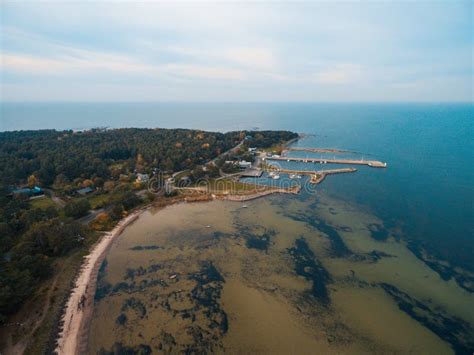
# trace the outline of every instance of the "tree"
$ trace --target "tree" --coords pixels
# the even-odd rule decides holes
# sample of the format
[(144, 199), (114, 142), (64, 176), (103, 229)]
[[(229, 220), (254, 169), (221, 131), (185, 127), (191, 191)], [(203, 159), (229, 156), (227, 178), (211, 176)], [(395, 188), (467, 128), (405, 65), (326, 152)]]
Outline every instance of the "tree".
[(193, 180), (196, 181), (202, 178), (206, 175), (205, 171), (204, 171), (202, 166), (197, 166), (191, 173)]
[(99, 187), (97, 188), (102, 188), (104, 185), (104, 179), (101, 177), (95, 177), (93, 181), (95, 186)]
[(104, 182), (104, 190), (107, 191), (112, 191), (114, 189), (115, 185), (114, 181), (109, 181), (111, 180)]
[(118, 220), (122, 218), (124, 214), (124, 209), (122, 204), (117, 204), (113, 206), (110, 213), (110, 217), (115, 220)]
[(82, 183), (82, 186), (85, 187), (90, 187), (94, 185), (93, 181), (89, 179), (85, 179)]
[(81, 200), (73, 201), (70, 202), (65, 206), (64, 211), (65, 215), (69, 217), (75, 218), (79, 218), (84, 216), (87, 215), (91, 207), (89, 202), (85, 199), (79, 199)]
[(132, 192), (129, 192), (125, 194), (122, 200), (122, 204), (125, 210), (129, 210), (139, 205), (142, 201), (136, 194)]
[(61, 188), (68, 183), (69, 183), (67, 176), (62, 173), (61, 173), (57, 175), (54, 182), (54, 186), (57, 188)]
[(108, 213), (104, 212), (99, 214), (98, 214), (94, 220), (91, 224), (91, 228), (98, 231), (102, 231), (109, 230), (113, 227), (113, 223), (111, 218)]
[(28, 181), (27, 181), (29, 188), (32, 188), (38, 184), (38, 179), (34, 176), (36, 175), (31, 175), (28, 177)]

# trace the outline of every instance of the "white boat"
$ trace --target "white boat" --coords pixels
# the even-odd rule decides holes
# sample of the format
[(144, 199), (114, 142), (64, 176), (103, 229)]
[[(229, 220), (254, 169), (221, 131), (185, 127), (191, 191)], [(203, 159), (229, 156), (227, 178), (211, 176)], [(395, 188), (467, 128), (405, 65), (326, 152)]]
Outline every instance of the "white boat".
[(242, 208), (247, 208), (248, 206), (244, 204), (243, 206), (242, 204)]
[(276, 174), (271, 177), (275, 180), (276, 180), (280, 178), (281, 177), (277, 174)]
[(291, 179), (300, 179), (302, 178), (301, 175), (297, 174), (290, 174), (289, 177)]
[(275, 172), (271, 171), (270, 173), (269, 171), (269, 176), (272, 177), (275, 175)]

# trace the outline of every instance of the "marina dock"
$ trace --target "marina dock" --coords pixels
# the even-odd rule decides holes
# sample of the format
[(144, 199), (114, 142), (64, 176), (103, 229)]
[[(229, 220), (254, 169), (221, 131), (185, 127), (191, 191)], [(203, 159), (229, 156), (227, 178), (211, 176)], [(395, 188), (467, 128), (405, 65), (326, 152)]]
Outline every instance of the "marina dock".
[(299, 151), (317, 153), (353, 153), (351, 152), (352, 151), (329, 148), (310, 148), (294, 147), (290, 147), (285, 149), (285, 151)]
[(327, 175), (335, 174), (348, 173), (352, 173), (358, 170), (354, 168), (348, 168), (332, 169), (315, 171), (301, 170), (278, 169), (277, 167), (271, 166), (269, 170), (276, 171), (279, 173), (288, 174), (309, 175), (311, 178), (310, 182), (313, 184), (318, 184), (324, 180)]
[(371, 160), (363, 160), (341, 159), (314, 158), (307, 158), (285, 157), (266, 157), (265, 160), (284, 161), (288, 161), (288, 162), (292, 161), (297, 162), (311, 163), (332, 164), (340, 164), (361, 165), (365, 165), (376, 168), (386, 168), (387, 164), (379, 161)]
[(301, 170), (278, 169), (274, 169), (280, 173), (287, 174), (309, 175), (326, 175), (344, 173), (350, 173), (355, 172), (358, 170), (354, 168), (343, 168), (339, 169), (332, 169), (315, 171)]

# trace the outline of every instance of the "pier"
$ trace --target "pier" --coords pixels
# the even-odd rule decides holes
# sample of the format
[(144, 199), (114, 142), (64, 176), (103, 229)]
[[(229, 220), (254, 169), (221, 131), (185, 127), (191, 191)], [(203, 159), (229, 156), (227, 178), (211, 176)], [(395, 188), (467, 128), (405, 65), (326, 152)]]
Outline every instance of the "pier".
[(311, 178), (310, 182), (313, 184), (318, 184), (324, 180), (327, 175), (335, 174), (348, 173), (352, 173), (358, 170), (354, 168), (347, 168), (333, 169), (314, 171), (302, 170), (298, 170), (280, 169), (274, 166), (269, 166), (271, 167), (267, 170), (276, 171), (279, 173), (305, 175), (309, 175)]
[(332, 169), (315, 171), (303, 170), (277, 169), (279, 168), (274, 167), (274, 169), (267, 169), (270, 170), (277, 171), (277, 172), (285, 174), (289, 174), (308, 175), (322, 175), (320, 174), (326, 175), (344, 173), (350, 173), (355, 172), (358, 170), (354, 168), (350, 168)]
[(341, 159), (314, 158), (307, 158), (285, 157), (266, 157), (265, 160), (284, 161), (288, 161), (288, 162), (292, 161), (297, 162), (311, 163), (332, 164), (340, 164), (361, 165), (365, 165), (376, 168), (386, 168), (387, 164), (379, 161), (371, 160), (363, 160)]
[(330, 148), (310, 148), (294, 147), (290, 147), (285, 149), (285, 151), (299, 151), (317, 153), (354, 153), (352, 152), (347, 150), (343, 150)]

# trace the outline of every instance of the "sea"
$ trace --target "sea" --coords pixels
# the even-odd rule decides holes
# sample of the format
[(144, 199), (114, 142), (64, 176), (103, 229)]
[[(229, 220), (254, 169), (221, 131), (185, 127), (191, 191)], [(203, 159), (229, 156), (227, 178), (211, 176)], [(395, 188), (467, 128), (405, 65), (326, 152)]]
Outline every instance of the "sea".
[(354, 202), (371, 210), (390, 225), (400, 227), (405, 238), (421, 246), (434, 257), (448, 261), (454, 267), (461, 267), (474, 273), (474, 166), (474, 131), (473, 127), (474, 109), (473, 103), (432, 103), (428, 104), (404, 103), (2, 103), (0, 107), (0, 131), (50, 129), (64, 130), (69, 129), (81, 130), (97, 127), (120, 128), (124, 127), (173, 128), (188, 128), (217, 131), (283, 129), (305, 134), (305, 139), (299, 142), (298, 146), (342, 149), (353, 152), (352, 158), (379, 160), (388, 163), (388, 169), (374, 169), (360, 166), (357, 174), (333, 176), (325, 181), (321, 188), (339, 198)]
[[(146, 210), (114, 240), (100, 268), (91, 319), (87, 319), (87, 336), (81, 337), (80, 348), (89, 354), (118, 353), (318, 353), (391, 354), (396, 353), (471, 354), (474, 348), (474, 229), (473, 104), (341, 103), (17, 103), (1, 105), (0, 130), (119, 128), (123, 127), (186, 128), (214, 131), (257, 130), (291, 130), (302, 135), (291, 147), (310, 148), (328, 148), (345, 152), (323, 153), (290, 150), (289, 156), (305, 158), (342, 158), (376, 160), (387, 163), (386, 169), (355, 165), (357, 172), (327, 176), (319, 185), (311, 185), (307, 176), (292, 181), (284, 173), (276, 182), (266, 173), (254, 182), (261, 184), (302, 184), (299, 195), (279, 194), (245, 202), (223, 201), (184, 203)], [(327, 170), (337, 165), (272, 161), (287, 169), (308, 170)]]

